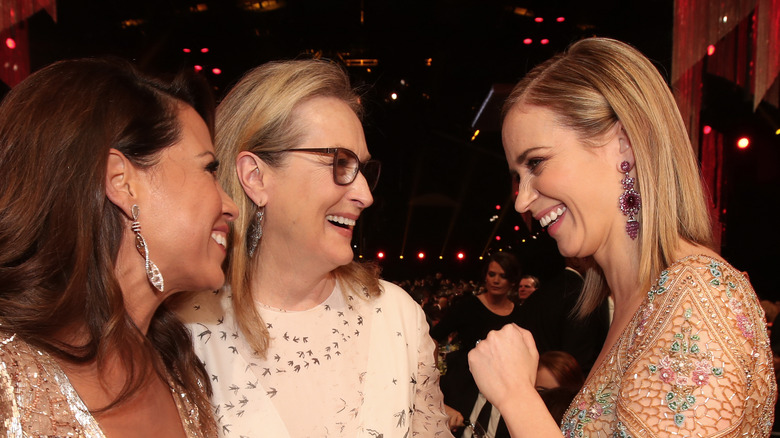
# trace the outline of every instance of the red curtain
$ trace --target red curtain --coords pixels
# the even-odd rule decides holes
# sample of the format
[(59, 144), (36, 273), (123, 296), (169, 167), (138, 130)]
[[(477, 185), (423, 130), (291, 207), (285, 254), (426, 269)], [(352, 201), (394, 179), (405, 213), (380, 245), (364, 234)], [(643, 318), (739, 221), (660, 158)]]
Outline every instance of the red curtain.
[(25, 20), (40, 10), (46, 10), (56, 22), (56, 0), (0, 0), (0, 80), (12, 88), (30, 74), (28, 34)]

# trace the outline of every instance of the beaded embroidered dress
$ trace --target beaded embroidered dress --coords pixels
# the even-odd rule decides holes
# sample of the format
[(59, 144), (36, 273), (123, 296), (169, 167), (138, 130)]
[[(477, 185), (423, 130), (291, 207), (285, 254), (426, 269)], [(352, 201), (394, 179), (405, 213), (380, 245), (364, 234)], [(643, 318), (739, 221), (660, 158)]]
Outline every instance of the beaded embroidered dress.
[(764, 437), (770, 435), (777, 391), (764, 315), (754, 291), (742, 274), (726, 263), (703, 256), (691, 256), (678, 261), (662, 272), (635, 315), (601, 364), (590, 376), (569, 407), (561, 423), (564, 437), (633, 437), (670, 436), (699, 437)]
[[(101, 438), (105, 436), (94, 418), (69, 381), (66, 375), (50, 355), (7, 333), (0, 332), (0, 436), (15, 437), (36, 437), (47, 436), (66, 437)], [(191, 438), (197, 438), (215, 436), (214, 432), (202, 431), (197, 408), (184, 391), (177, 387), (171, 382), (171, 389), (186, 435)]]

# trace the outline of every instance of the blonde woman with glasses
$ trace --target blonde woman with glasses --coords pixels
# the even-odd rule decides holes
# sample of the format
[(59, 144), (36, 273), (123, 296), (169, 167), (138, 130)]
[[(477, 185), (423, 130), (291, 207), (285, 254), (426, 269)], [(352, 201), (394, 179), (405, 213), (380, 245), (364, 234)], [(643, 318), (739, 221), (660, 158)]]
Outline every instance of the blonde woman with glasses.
[(351, 243), (355, 225), (364, 209), (373, 203), (372, 191), (379, 175), (379, 163), (371, 159), (362, 128), (360, 103), (343, 69), (325, 61), (301, 60), (266, 64), (249, 72), (229, 93), (217, 110), (217, 151), (225, 166), (219, 177), (239, 204), (240, 213), (230, 234), (229, 287), (215, 294), (198, 295), (182, 310), (195, 338), (195, 348), (213, 379), (215, 412), (222, 436), (323, 437), (376, 437), (449, 436), (434, 359), (434, 348), (422, 309), (401, 289), (379, 278), (375, 267), (354, 262)]

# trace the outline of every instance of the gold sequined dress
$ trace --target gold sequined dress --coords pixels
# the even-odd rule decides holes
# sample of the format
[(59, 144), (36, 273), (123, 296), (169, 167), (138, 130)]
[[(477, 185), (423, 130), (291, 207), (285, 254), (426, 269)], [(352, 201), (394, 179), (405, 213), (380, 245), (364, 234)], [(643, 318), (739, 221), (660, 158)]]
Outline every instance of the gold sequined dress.
[(699, 437), (765, 437), (770, 435), (777, 391), (764, 315), (754, 291), (742, 274), (726, 263), (703, 256), (690, 256), (675, 263), (662, 273), (629, 324), (602, 363), (590, 376), (567, 410), (561, 424), (564, 437), (647, 437), (664, 436)]
[[(105, 437), (99, 425), (73, 387), (65, 374), (51, 356), (23, 341), (14, 335), (0, 331), (0, 437)], [(196, 406), (182, 390), (171, 383), (172, 392), (187, 436), (191, 438), (198, 438), (214, 435), (202, 431)]]

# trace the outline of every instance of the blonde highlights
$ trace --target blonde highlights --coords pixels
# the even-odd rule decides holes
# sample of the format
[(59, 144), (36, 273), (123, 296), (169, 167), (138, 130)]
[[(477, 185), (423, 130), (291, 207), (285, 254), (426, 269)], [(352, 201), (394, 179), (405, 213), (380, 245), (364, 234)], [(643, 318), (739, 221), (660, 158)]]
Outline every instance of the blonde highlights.
[[(643, 199), (640, 215), (639, 256), (640, 263), (639, 281), (648, 291), (654, 278), (670, 265), (679, 240), (706, 246), (711, 246), (711, 226), (699, 170), (688, 135), (671, 91), (653, 64), (637, 50), (625, 43), (605, 38), (588, 38), (575, 43), (566, 51), (532, 69), (515, 87), (504, 106), (504, 115), (515, 105), (528, 104), (547, 108), (554, 112), (560, 123), (576, 132), (582, 142), (596, 146), (620, 121), (631, 144), (636, 163), (637, 188)], [(601, 268), (593, 267), (587, 271), (585, 285), (579, 303), (578, 313), (581, 317), (593, 311), (609, 293)]]
[[(252, 262), (257, 258), (249, 255), (248, 242), (258, 207), (245, 193), (237, 176), (236, 157), (242, 151), (250, 151), (271, 167), (282, 166), (282, 155), (273, 153), (293, 148), (302, 142), (304, 128), (297, 119), (296, 109), (302, 104), (316, 97), (332, 97), (343, 101), (362, 119), (363, 112), (359, 97), (350, 84), (348, 76), (342, 68), (326, 60), (292, 60), (266, 63), (248, 72), (231, 90), (217, 108), (215, 145), (220, 162), (219, 179), (227, 193), (234, 199), (239, 208), (239, 215), (232, 224), (228, 260), (227, 278), (232, 290), (232, 304), (238, 325), (257, 354), (264, 357), (269, 345), (268, 331), (253, 301), (250, 288), (254, 269), (263, 269)], [(345, 287), (360, 292), (359, 296), (372, 296), (380, 294), (377, 266), (353, 263), (335, 269), (333, 274)]]

